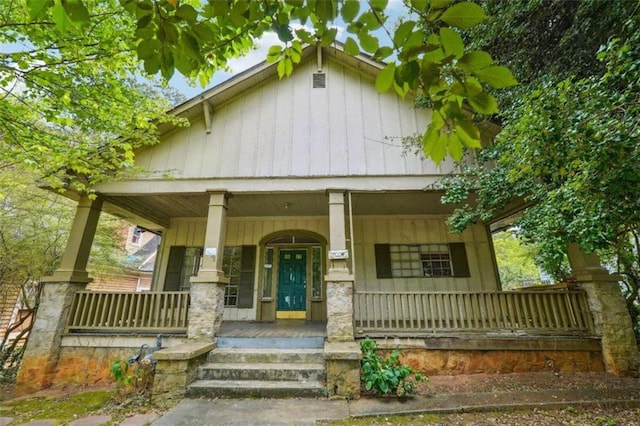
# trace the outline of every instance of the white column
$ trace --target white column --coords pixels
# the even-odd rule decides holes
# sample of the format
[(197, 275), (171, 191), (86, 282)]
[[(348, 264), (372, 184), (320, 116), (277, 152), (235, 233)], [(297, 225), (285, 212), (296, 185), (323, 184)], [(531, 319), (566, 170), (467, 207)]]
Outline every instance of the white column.
[(222, 258), (226, 229), (226, 220), (228, 196), (227, 191), (218, 190), (209, 192), (210, 198), (206, 229), (204, 253), (201, 267), (197, 275), (191, 278), (190, 292), (191, 292), (187, 335), (191, 339), (213, 341), (222, 321), (224, 306), (224, 293), (228, 279), (222, 270)]
[(327, 288), (327, 336), (329, 341), (354, 341), (353, 314), (353, 297), (354, 277), (348, 268), (348, 259), (339, 255), (347, 250), (345, 225), (345, 193), (341, 190), (331, 190), (328, 192), (329, 198), (329, 221), (330, 235), (328, 260), (329, 264), (328, 273), (325, 277)]

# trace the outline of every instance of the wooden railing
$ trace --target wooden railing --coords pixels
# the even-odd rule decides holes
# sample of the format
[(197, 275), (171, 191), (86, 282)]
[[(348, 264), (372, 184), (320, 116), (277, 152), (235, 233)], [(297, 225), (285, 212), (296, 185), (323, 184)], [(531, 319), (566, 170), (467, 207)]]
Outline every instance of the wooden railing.
[(75, 293), (67, 327), (67, 332), (105, 331), (118, 332), (143, 332), (186, 333), (187, 326), (189, 299), (189, 292), (128, 292), (124, 293), (84, 291)]
[(421, 334), (436, 333), (469, 332), (482, 333), (505, 332), (536, 334), (573, 335), (594, 335), (594, 328), (588, 305), (586, 293), (574, 290), (559, 291), (475, 292), (387, 292), (357, 291), (354, 296), (354, 318), (356, 334), (361, 336), (379, 333), (417, 333)]

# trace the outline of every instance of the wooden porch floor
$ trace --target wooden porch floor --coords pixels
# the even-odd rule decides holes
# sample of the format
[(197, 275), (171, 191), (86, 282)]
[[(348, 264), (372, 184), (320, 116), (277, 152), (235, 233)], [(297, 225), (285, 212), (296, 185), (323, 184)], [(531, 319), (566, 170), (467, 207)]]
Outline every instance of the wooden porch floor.
[(220, 328), (218, 335), (222, 337), (294, 337), (298, 338), (303, 337), (326, 337), (326, 321), (285, 320), (278, 320), (274, 322), (229, 321), (223, 321)]

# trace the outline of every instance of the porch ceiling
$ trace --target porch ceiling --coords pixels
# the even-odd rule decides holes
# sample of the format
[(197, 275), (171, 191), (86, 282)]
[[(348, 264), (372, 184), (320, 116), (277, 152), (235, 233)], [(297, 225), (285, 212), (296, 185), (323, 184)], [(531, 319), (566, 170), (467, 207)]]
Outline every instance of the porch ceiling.
[[(179, 194), (114, 195), (104, 195), (106, 211), (150, 229), (158, 229), (169, 226), (169, 220), (173, 217), (207, 217), (209, 196), (205, 193), (183, 193)], [(228, 205), (228, 217), (257, 216), (323, 216), (328, 214), (328, 198), (326, 192), (283, 192), (279, 193), (231, 193)], [(451, 213), (453, 207), (440, 204), (441, 191), (403, 191), (401, 192), (355, 192), (351, 194), (353, 215), (399, 215), (432, 214), (438, 215)]]

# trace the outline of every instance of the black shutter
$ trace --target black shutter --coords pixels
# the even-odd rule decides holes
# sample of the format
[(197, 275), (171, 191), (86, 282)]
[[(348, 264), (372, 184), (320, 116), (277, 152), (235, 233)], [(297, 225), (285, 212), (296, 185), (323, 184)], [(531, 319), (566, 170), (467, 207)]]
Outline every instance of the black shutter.
[(453, 277), (470, 277), (470, 272), (464, 243), (450, 243), (449, 247), (451, 258), (453, 273)]
[(237, 308), (253, 308), (253, 295), (255, 275), (256, 246), (242, 246), (241, 253), (241, 267), (238, 288), (238, 293)]
[(392, 278), (392, 274), (390, 254), (390, 244), (374, 244), (375, 253), (376, 271), (377, 278)]
[(171, 246), (170, 248), (164, 286), (164, 291), (180, 291), (182, 270), (186, 248), (185, 246)]

